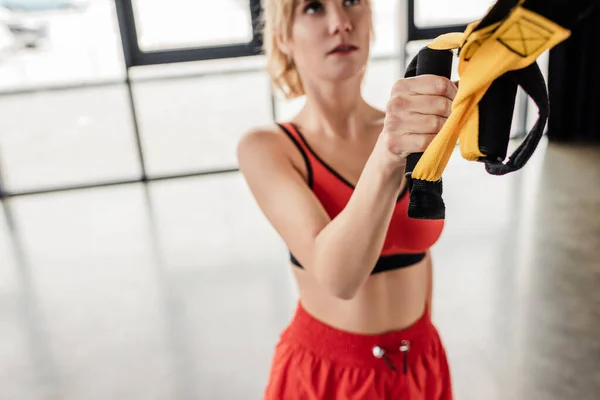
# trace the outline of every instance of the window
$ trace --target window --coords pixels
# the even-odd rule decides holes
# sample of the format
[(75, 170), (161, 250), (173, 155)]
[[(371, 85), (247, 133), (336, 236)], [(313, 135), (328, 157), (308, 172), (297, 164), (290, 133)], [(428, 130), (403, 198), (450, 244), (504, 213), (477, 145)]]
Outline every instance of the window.
[(467, 24), (481, 18), (486, 14), (489, 7), (493, 5), (496, 1), (486, 0), (454, 0), (450, 1), (444, 0), (414, 0), (415, 6), (415, 25), (422, 28), (440, 26), (456, 25)]
[(133, 5), (136, 22), (138, 40), (141, 51), (206, 47), (247, 43), (251, 41), (253, 36), (251, 15), (247, 0), (192, 1), (188, 0), (134, 0)]

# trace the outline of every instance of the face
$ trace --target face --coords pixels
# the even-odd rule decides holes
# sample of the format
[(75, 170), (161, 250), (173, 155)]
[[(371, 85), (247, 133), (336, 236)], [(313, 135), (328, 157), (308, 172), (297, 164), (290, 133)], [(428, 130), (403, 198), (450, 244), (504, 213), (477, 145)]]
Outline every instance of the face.
[(309, 1), (299, 0), (294, 11), (294, 19), (290, 37), (287, 41), (281, 40), (280, 45), (283, 51), (292, 58), (303, 80), (319, 81), (326, 80), (330, 81), (345, 80), (354, 77), (362, 77), (369, 55), (369, 49), (371, 37), (371, 10), (366, 0), (315, 0)]

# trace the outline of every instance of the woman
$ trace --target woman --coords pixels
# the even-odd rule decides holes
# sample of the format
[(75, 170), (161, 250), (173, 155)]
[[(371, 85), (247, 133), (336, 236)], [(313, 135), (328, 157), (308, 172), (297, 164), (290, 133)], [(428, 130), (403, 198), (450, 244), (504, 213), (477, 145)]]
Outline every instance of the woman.
[(452, 82), (442, 77), (424, 76), (395, 82), (385, 113), (371, 106), (361, 97), (361, 84), (368, 60), (373, 28), (370, 3), (366, 0), (268, 0), (264, 8), (265, 24), (264, 35), (269, 71), (275, 85), (289, 98), (305, 96), (306, 104), (291, 121), (248, 131), (238, 143), (238, 157), (240, 168), (260, 208), (289, 248), (300, 297), (296, 313), (277, 344), (264, 399), (452, 399), (452, 391), (445, 351), (430, 317), (431, 291), (431, 263), (429, 249), (442, 233), (443, 221), (412, 220), (407, 217), (408, 195), (404, 176), (407, 154), (424, 150), (446, 121), (457, 89)]

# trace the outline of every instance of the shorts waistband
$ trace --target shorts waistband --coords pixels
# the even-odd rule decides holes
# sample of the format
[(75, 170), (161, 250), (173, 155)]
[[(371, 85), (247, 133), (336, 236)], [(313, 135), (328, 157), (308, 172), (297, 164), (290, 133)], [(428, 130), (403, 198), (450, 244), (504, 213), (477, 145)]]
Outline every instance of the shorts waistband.
[(430, 345), (435, 339), (437, 332), (431, 321), (428, 308), (424, 312), (420, 319), (406, 329), (378, 334), (361, 334), (340, 330), (317, 319), (306, 311), (299, 301), (295, 313), (291, 322), (281, 335), (282, 341), (295, 343), (320, 357), (324, 357), (341, 363), (372, 367), (388, 367), (394, 369), (399, 369), (412, 359), (428, 349)]

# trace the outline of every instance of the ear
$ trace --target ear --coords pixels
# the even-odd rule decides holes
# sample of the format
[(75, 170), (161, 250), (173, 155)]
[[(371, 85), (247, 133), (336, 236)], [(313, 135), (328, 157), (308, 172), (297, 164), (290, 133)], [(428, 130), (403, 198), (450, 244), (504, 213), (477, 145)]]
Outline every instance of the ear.
[(285, 39), (281, 32), (277, 31), (275, 33), (275, 37), (276, 43), (280, 51), (286, 55), (286, 56), (291, 57), (291, 47), (289, 42), (290, 41)]

